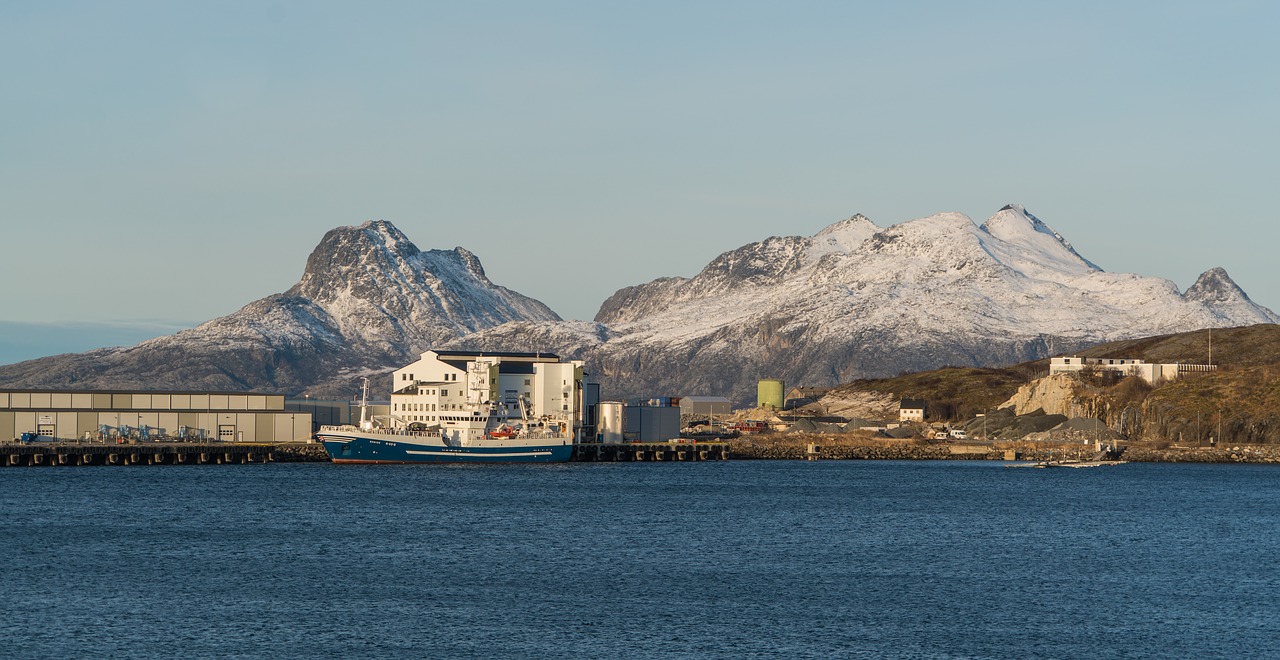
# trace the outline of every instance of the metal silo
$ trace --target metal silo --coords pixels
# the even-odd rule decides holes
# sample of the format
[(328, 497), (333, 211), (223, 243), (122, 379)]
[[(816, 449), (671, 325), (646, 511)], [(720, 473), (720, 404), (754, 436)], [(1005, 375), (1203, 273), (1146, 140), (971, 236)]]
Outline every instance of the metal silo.
[(784, 381), (781, 379), (762, 379), (758, 381), (758, 408), (772, 408), (778, 410), (783, 409), (785, 401), (784, 398)]
[(619, 444), (624, 442), (623, 434), (625, 429), (624, 416), (625, 403), (616, 401), (605, 401), (597, 404), (598, 418), (597, 434), (600, 442), (608, 444)]

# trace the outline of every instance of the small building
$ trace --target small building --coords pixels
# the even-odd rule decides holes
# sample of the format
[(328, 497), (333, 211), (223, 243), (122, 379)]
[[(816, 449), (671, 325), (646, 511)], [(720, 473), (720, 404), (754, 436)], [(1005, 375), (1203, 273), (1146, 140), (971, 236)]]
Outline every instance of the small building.
[(626, 441), (644, 443), (665, 442), (679, 438), (681, 423), (679, 408), (671, 406), (628, 405), (625, 409), (625, 428), (624, 437)]
[(785, 405), (789, 409), (793, 409), (810, 404), (815, 403), (828, 393), (832, 388), (796, 386), (787, 391)]
[(708, 419), (718, 416), (730, 415), (731, 411), (731, 403), (727, 398), (716, 396), (680, 396), (679, 405), (682, 417), (688, 416)]
[(925, 415), (925, 399), (918, 399), (904, 398), (900, 400), (899, 417), (899, 422), (923, 422)]

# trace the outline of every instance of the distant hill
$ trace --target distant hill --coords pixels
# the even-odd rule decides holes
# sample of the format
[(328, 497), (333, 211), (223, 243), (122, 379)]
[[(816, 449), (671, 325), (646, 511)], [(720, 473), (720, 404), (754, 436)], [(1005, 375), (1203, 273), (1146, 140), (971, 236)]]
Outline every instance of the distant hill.
[[(895, 403), (902, 398), (925, 399), (928, 418), (932, 420), (955, 420), (968, 419), (979, 413), (993, 410), (1008, 399), (1020, 386), (1029, 382), (1033, 376), (1034, 368), (1020, 366), (1007, 368), (950, 367), (880, 379), (860, 379), (835, 387), (823, 396), (811, 409), (847, 409), (837, 401), (861, 400), (860, 392), (872, 392), (884, 395)], [(857, 411), (857, 415), (875, 415), (877, 410)], [(896, 405), (892, 413), (896, 417)]]
[[(1250, 326), (1189, 332), (1110, 342), (1071, 353), (1079, 356), (1109, 358), (1137, 358), (1148, 362), (1205, 364), (1209, 358), (1209, 340), (1212, 333), (1213, 363), (1219, 367), (1215, 372), (1189, 375), (1154, 387), (1132, 380), (1074, 384), (1070, 393), (1073, 409), (1046, 412), (1098, 416), (1112, 429), (1126, 434), (1129, 438), (1206, 445), (1211, 436), (1224, 443), (1280, 443), (1280, 325), (1262, 324)], [(853, 381), (835, 388), (815, 405), (841, 409), (840, 400), (856, 400), (859, 391), (926, 399), (930, 420), (962, 421), (997, 407), (1034, 379), (1048, 374), (1048, 360), (1035, 360), (1004, 369), (946, 368), (882, 379)]]

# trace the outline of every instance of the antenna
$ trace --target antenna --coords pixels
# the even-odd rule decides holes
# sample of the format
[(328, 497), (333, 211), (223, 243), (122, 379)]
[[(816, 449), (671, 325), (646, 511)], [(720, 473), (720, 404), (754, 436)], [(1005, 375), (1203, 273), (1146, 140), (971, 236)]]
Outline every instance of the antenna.
[(1212, 366), (1212, 326), (1208, 330), (1208, 365)]

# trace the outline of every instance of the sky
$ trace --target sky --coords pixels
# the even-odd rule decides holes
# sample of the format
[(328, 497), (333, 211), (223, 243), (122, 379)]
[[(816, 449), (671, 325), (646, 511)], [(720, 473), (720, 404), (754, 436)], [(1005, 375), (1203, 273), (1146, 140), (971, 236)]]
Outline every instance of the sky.
[(293, 285), (326, 230), (376, 219), (390, 220), (422, 249), (465, 247), (479, 257), (492, 281), (542, 301), (567, 319), (589, 319), (613, 291), (664, 276), (692, 276), (718, 254), (774, 235), (810, 235), (858, 212), (883, 227), (944, 211), (962, 211), (980, 223), (1007, 203), (1021, 203), (1105, 270), (1169, 278), (1185, 291), (1204, 270), (1221, 265), (1256, 302), (1280, 310), (1274, 191), (1280, 142), (1279, 39), (1280, 3), (1262, 2), (663, 2), (271, 2), (10, 1), (0, 4), (0, 278), (0, 362), (135, 342), (224, 315)]

